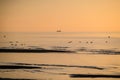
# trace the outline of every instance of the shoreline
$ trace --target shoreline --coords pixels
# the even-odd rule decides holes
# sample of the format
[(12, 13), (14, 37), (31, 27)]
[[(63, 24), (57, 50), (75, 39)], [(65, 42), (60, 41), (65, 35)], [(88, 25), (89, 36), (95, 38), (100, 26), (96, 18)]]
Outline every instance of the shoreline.
[(17, 78), (19, 79), (15, 78), (1, 78), (0, 76), (0, 80), (36, 80), (34, 79), (21, 79)]
[(103, 74), (70, 74), (70, 77), (73, 78), (120, 78), (120, 75), (115, 75)]
[(9, 52), (14, 53), (12, 52), (19, 53), (24, 53), (22, 52), (33, 53), (33, 52), (36, 53), (46, 53), (53, 52), (66, 53), (68, 52), (71, 53), (75, 51), (62, 50), (56, 50), (42, 49), (1, 49), (0, 47), (0, 53), (3, 52)]

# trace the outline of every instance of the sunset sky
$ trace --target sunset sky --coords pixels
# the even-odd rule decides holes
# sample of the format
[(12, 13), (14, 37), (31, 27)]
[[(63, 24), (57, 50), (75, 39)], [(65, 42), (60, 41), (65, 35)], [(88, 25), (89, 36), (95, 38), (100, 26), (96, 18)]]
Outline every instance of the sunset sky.
[(0, 32), (54, 32), (58, 29), (62, 29), (62, 31), (67, 32), (120, 32), (120, 0), (0, 0)]

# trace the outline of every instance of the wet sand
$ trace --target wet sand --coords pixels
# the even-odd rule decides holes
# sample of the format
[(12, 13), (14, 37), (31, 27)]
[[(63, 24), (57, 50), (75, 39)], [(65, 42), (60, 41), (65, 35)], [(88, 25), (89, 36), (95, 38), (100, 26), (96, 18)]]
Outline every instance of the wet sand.
[[(93, 66), (82, 66), (68, 65), (62, 65), (48, 64), (34, 64), (20, 63), (10, 63), (6, 65), (0, 65), (0, 69), (12, 70), (17, 69), (15, 70), (19, 69), (23, 70), (24, 69), (30, 69), (28, 70), (32, 69), (30, 70), (36, 69), (40, 69), (39, 71), (39, 73), (41, 69), (41, 72), (43, 72), (42, 69), (44, 70), (45, 69), (52, 69), (52, 66), (54, 70), (56, 66), (56, 70), (58, 66), (60, 68), (61, 66), (61, 69), (66, 67), (71, 68), (69, 67), (83, 68), (87, 68), (100, 70), (104, 70), (106, 68), (102, 68)], [(64, 74), (66, 73), (62, 74), (63, 75), (67, 75), (71, 78), (120, 78), (120, 75), (116, 74), (118, 75), (112, 74), (108, 75), (110, 74), (66, 74), (68, 73)], [(0, 78), (0, 80), (32, 80), (30, 79), (13, 79), (9, 78), (11, 79), (7, 78)], [(50, 65), (51, 68), (49, 68)], [(39, 70), (35, 70), (37, 71)]]
[(0, 78), (0, 80), (36, 80), (34, 79), (22, 79), (10, 78)]
[(113, 75), (105, 74), (107, 75), (103, 74), (70, 74), (70, 77), (73, 78), (120, 78), (120, 75)]
[[(30, 70), (37, 69), (41, 69), (39, 70), (45, 69), (44, 67), (46, 66), (46, 68), (46, 70), (48, 66), (57, 67), (76, 67), (80, 68), (78, 67), (83, 68), (88, 68), (102, 70), (105, 68), (101, 68), (92, 66), (81, 66), (67, 65), (56, 65), (42, 64), (30, 64), (18, 63), (14, 63), (12, 64), (11, 62), (11, 65), (0, 65), (0, 69), (5, 69), (10, 70), (19, 69), (23, 70), (21, 69), (32, 69)], [(118, 75), (112, 74), (114, 75), (110, 74), (111, 75), (107, 74), (61, 74), (63, 75), (67, 75), (71, 78), (120, 78), (120, 75), (116, 74)], [(6, 78), (0, 78), (0, 80), (35, 80), (33, 79), (20, 79)], [(39, 67), (36, 66), (40, 65), (39, 66)], [(41, 72), (43, 72), (42, 70)]]
[(0, 69), (41, 69), (41, 67), (36, 67), (30, 66), (26, 66), (14, 65), (0, 65)]
[(3, 48), (5, 49), (0, 49), (0, 52), (6, 52), (11, 53), (12, 52), (21, 53), (25, 52), (30, 53), (34, 53), (32, 52), (37, 53), (42, 53), (55, 52), (63, 52), (64, 53), (69, 52), (70, 53), (74, 51), (62, 50), (54, 50), (42, 49), (43, 50), (39, 49), (9, 49)]

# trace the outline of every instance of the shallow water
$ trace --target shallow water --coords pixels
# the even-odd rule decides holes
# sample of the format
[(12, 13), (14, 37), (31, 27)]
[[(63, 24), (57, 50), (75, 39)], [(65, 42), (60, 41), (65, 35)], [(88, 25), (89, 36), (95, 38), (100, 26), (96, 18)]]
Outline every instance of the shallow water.
[[(1, 65), (9, 65), (30, 66), (43, 67), (39, 69), (9, 69), (9, 66), (8, 69), (0, 69), (0, 77), (15, 78), (22, 78), (39, 79), (37, 80), (41, 79), (50, 80), (48, 79), (55, 80), (73, 80), (73, 78), (70, 78), (69, 75), (72, 74), (106, 74), (119, 75), (120, 73), (120, 65), (119, 61), (120, 59), (120, 55), (100, 55), (78, 54), (73, 54), (65, 53), (67, 54), (50, 53), (42, 54), (30, 53), (32, 54), (25, 53), (21, 54), (20, 52), (19, 54), (13, 53), (1, 53), (0, 55), (0, 59)], [(92, 80), (92, 77), (91, 79), (87, 78), (87, 80)], [(105, 78), (105, 80), (111, 80), (106, 78)], [(115, 79), (110, 79), (113, 80)], [(98, 77), (97, 79), (99, 79)]]
[[(107, 75), (120, 75), (120, 47), (120, 42), (119, 33), (113, 33), (109, 34), (103, 33), (64, 33), (60, 32), (62, 33), (15, 33), (17, 34), (11, 33), (1, 33), (0, 36), (1, 37), (0, 46), (1, 48), (20, 49), (41, 49), (39, 48), (54, 50), (61, 50), (76, 51), (72, 53), (59, 53), (55, 52), (41, 53), (13, 53), (9, 53), (1, 52), (0, 54), (0, 78), (22, 79), (28, 79), (47, 80), (119, 80), (120, 78), (107, 78), (109, 77), (101, 78), (100, 77), (94, 78), (89, 77), (81, 78), (74, 78), (69, 76), (72, 74), (83, 74), (90, 75), (88, 74), (96, 75), (94, 74)], [(7, 35), (4, 39), (3, 35)], [(110, 38), (106, 37), (108, 36), (112, 36)], [(33, 67), (39, 67), (37, 68), (32, 68)], [(31, 68), (27, 68), (27, 67), (31, 67)], [(3, 68), (2, 66), (4, 66), (4, 69)]]

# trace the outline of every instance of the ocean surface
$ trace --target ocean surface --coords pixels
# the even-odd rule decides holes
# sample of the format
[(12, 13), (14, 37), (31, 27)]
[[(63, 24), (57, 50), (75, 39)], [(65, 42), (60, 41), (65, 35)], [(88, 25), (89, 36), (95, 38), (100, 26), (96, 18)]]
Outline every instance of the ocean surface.
[[(0, 79), (22, 80), (119, 80), (120, 78), (120, 32), (49, 32), (31, 33), (27, 32), (23, 33), (13, 32), (7, 32), (5, 33), (1, 32), (0, 35), (0, 49), (14, 49), (41, 50), (45, 50), (66, 51), (71, 51), (69, 52), (45, 52), (47, 53), (41, 52), (36, 52), (38, 53), (33, 52), (29, 53), (30, 52), (21, 52), (23, 53), (15, 52), (0, 52)], [(73, 75), (78, 75), (78, 77), (77, 77)], [(114, 77), (117, 75), (119, 77)]]

